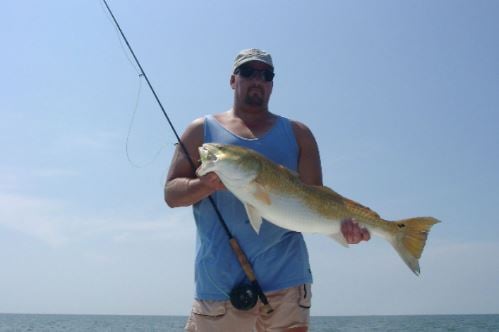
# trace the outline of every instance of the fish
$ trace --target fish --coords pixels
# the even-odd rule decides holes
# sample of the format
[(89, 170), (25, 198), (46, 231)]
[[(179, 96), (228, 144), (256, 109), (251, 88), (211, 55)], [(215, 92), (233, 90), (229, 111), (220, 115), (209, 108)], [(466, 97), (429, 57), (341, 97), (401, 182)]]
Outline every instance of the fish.
[(303, 183), (296, 172), (274, 162), (254, 150), (234, 145), (214, 143), (205, 143), (198, 148), (201, 164), (196, 173), (199, 177), (211, 172), (216, 173), (225, 187), (241, 201), (245, 208), (249, 221), (255, 232), (259, 233), (263, 220), (289, 230), (304, 233), (318, 233), (327, 235), (348, 248), (348, 244), (341, 231), (341, 223), (350, 218), (374, 235), (387, 240), (414, 274), (421, 275), (419, 262), (431, 227), (441, 221), (432, 217), (420, 217), (391, 221), (383, 219), (373, 210), (339, 194), (326, 186), (316, 186)]

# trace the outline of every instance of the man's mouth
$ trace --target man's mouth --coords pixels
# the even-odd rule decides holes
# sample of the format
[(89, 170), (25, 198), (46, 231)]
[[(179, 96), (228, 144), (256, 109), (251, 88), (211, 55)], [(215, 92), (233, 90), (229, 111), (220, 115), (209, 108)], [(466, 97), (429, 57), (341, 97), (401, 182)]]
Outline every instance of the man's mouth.
[(249, 94), (250, 93), (254, 91), (257, 91), (261, 93), (262, 95), (264, 92), (264, 91), (262, 87), (256, 86), (252, 86), (254, 87), (250, 87), (248, 90)]

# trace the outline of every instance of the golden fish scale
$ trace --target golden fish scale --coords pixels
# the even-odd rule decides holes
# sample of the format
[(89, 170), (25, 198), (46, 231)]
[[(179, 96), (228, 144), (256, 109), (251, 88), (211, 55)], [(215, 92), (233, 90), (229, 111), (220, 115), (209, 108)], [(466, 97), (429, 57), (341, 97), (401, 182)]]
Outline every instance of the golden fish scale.
[(330, 219), (341, 220), (352, 218), (362, 223), (370, 225), (374, 227), (381, 228), (388, 232), (393, 233), (397, 231), (396, 223), (383, 220), (378, 214), (366, 207), (356, 202), (346, 198), (326, 187), (306, 185), (300, 180), (298, 176), (286, 168), (261, 157), (260, 155), (256, 154), (250, 158), (258, 158), (260, 170), (257, 177), (254, 181), (270, 192), (281, 193), (294, 197), (300, 200), (313, 211)]

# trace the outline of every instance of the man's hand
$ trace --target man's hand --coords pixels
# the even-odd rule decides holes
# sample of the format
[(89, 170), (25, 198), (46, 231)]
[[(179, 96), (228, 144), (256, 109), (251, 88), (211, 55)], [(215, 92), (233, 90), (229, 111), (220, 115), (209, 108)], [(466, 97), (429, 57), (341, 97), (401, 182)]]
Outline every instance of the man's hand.
[(368, 241), (370, 238), (370, 234), (368, 230), (364, 228), (361, 228), (355, 220), (351, 219), (347, 219), (342, 222), (341, 227), (341, 231), (348, 244), (356, 244), (362, 241)]
[(210, 188), (214, 191), (225, 189), (226, 189), (224, 185), (216, 173), (212, 172), (211, 172), (199, 177), (200, 182), (204, 185)]

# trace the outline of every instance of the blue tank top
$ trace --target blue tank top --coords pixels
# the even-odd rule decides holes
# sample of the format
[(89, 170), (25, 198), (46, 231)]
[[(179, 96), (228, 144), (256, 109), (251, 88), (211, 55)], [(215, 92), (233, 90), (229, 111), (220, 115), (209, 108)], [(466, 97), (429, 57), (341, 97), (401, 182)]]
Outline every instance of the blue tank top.
[[(312, 278), (307, 249), (302, 234), (281, 228), (264, 220), (257, 235), (251, 226), (243, 205), (233, 194), (226, 190), (216, 191), (212, 196), (220, 211), (230, 231), (236, 239), (247, 256), (254, 270), (258, 281), (264, 292), (279, 290), (305, 283), (312, 283)], [(229, 244), (228, 237), (221, 225), (215, 212), (207, 198), (193, 205), (193, 210), (197, 229), (195, 274), (196, 298), (202, 300), (226, 300), (232, 288), (248, 281)], [(298, 164), (298, 146), (289, 120), (279, 116), (272, 128), (260, 138), (248, 139), (235, 135), (220, 124), (212, 115), (205, 117), (204, 128), (204, 142), (213, 142), (243, 146), (255, 150), (276, 162), (296, 171)]]

